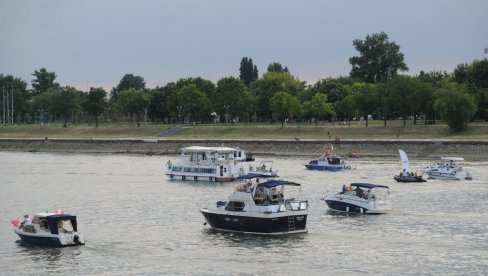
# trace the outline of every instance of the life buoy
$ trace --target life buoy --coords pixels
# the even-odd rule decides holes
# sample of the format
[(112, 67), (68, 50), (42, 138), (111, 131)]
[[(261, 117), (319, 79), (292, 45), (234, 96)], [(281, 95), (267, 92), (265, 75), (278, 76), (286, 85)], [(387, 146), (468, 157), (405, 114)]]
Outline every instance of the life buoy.
[(197, 181), (198, 179), (198, 177), (196, 176), (194, 176), (194, 181)]
[(210, 176), (209, 179), (209, 181), (213, 181), (213, 177)]
[(218, 182), (218, 178), (213, 179), (216, 181), (214, 182)]
[(174, 177), (174, 175), (172, 174), (170, 174), (170, 178), (173, 179)]
[(182, 176), (182, 180), (185, 181), (186, 177), (184, 176)]

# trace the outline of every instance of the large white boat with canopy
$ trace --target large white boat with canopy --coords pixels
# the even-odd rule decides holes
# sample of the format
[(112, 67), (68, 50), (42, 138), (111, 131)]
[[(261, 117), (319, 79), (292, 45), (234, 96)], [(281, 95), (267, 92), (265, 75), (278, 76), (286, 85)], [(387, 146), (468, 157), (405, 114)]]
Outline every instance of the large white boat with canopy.
[(209, 181), (216, 182), (229, 181), (233, 181), (238, 177), (245, 174), (242, 164), (238, 159), (240, 150), (239, 148), (223, 147), (213, 147), (192, 146), (182, 148), (179, 162), (174, 163), (169, 160), (166, 165), (166, 175), (172, 180)]
[(425, 173), (431, 178), (445, 180), (451, 180), (472, 179), (472, 173), (467, 171), (461, 166), (456, 167), (456, 162), (464, 161), (464, 158), (460, 157), (441, 157), (441, 163), (427, 165), (425, 168)]

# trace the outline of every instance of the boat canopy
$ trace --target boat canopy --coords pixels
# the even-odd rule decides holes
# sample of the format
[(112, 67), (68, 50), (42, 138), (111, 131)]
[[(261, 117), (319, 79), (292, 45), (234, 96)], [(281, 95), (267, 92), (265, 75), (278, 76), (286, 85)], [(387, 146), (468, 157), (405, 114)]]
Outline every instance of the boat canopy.
[(441, 160), (456, 161), (464, 161), (464, 158), (460, 157), (441, 157)]
[(265, 178), (274, 177), (272, 176), (260, 173), (249, 173), (238, 177), (236, 178), (238, 179), (246, 179), (261, 178)]
[(377, 188), (390, 188), (387, 186), (374, 184), (366, 183), (351, 183), (350, 187), (351, 186), (363, 188), (370, 188), (368, 189)]
[(301, 184), (293, 182), (281, 180), (271, 180), (269, 181), (257, 184), (257, 186), (263, 186), (261, 187), (272, 188), (278, 186), (284, 185), (297, 186), (301, 186)]
[(182, 148), (182, 151), (185, 152), (189, 151), (194, 152), (206, 152), (210, 151), (223, 152), (235, 152), (239, 150), (240, 149), (228, 147), (209, 147), (195, 146), (191, 146), (189, 147)]
[(77, 231), (77, 225), (76, 216), (71, 215), (67, 214), (54, 214), (56, 215), (52, 215), (46, 216), (51, 234), (58, 234), (58, 221), (63, 220), (70, 220), (72, 225), (75, 232)]

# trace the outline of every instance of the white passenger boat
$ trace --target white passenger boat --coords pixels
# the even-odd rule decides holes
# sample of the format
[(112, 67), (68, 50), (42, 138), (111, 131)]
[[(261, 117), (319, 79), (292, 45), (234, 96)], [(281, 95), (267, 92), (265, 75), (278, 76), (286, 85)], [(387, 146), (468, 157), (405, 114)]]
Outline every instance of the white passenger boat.
[(237, 153), (239, 150), (238, 148), (222, 147), (210, 147), (193, 146), (189, 147), (181, 148), (181, 154), (179, 162), (174, 164), (170, 161), (167, 162), (166, 167), (166, 175), (171, 179), (179, 180), (204, 181), (212, 181), (217, 182), (228, 181), (232, 181), (241, 175), (245, 174), (241, 163), (236, 160)]
[(273, 161), (271, 160), (265, 160), (260, 162), (259, 166), (255, 167), (249, 166), (249, 173), (255, 173), (265, 175), (269, 177), (276, 177), (279, 175), (278, 174), (277, 170), (273, 170)]
[(15, 223), (15, 220), (11, 222), (17, 227), (14, 231), (21, 239), (23, 242), (37, 244), (41, 245), (56, 246), (83, 245), (85, 242), (82, 234), (77, 232), (77, 223), (76, 216), (65, 214), (51, 213), (44, 212), (35, 214), (32, 220), (29, 220), (27, 216), (23, 222), (19, 224)]
[[(218, 201), (215, 208), (204, 208), (200, 210), (209, 226), (215, 230), (231, 232), (237, 232), (249, 234), (278, 235), (301, 233), (307, 232), (306, 226), (308, 211), (308, 201), (301, 200), (301, 185), (294, 182), (279, 180), (271, 180), (266, 182), (253, 184), (250, 182), (243, 183), (237, 186), (232, 194), (228, 197), (228, 201)], [(287, 194), (291, 187), (295, 187), (299, 189), (296, 197), (291, 197), (283, 192), (286, 185)]]
[(445, 180), (455, 180), (468, 179), (472, 179), (472, 173), (467, 171), (462, 167), (456, 167), (456, 162), (464, 161), (464, 158), (460, 157), (441, 157), (441, 162), (439, 163), (427, 165), (425, 168), (425, 173), (431, 178)]
[(392, 210), (392, 207), (389, 198), (389, 190), (388, 186), (365, 183), (351, 183), (348, 189), (344, 184), (342, 192), (328, 195), (326, 197), (322, 198), (331, 210), (339, 212), (369, 214), (381, 214), (386, 213)]

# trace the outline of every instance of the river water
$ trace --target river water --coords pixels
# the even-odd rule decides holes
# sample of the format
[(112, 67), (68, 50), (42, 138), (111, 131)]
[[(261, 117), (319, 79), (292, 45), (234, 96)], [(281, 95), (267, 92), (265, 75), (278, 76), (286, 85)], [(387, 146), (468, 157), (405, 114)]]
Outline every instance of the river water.
[[(351, 163), (355, 170), (335, 173), (304, 170), (305, 158), (274, 158), (274, 167), (284, 179), (296, 181), (303, 184), (303, 195), (310, 203), (307, 234), (284, 237), (267, 237), (213, 232), (203, 226), (204, 220), (198, 209), (219, 200), (226, 200), (235, 183), (204, 183), (168, 181), (164, 174), (164, 165), (172, 156), (112, 155), (84, 155), (37, 153), (0, 152), (0, 275), (27, 274), (124, 275), (129, 274), (164, 275), (185, 274), (216, 275), (241, 274), (281, 275), (286, 273), (302, 275), (347, 274), (453, 274), (471, 275), (488, 274), (488, 162), (464, 163), (465, 167), (474, 172), (474, 180), (449, 182), (434, 180), (424, 183), (407, 184), (394, 182), (392, 176), (401, 170), (400, 160), (361, 160)], [(22, 244), (9, 222), (24, 215), (56, 208), (78, 216), (79, 231), (85, 235), (86, 245), (81, 247), (47, 248)], [(339, 191), (343, 185), (353, 182), (368, 182), (390, 186), (391, 198), (394, 210), (391, 214), (373, 216), (359, 215), (338, 215), (328, 212), (325, 202), (320, 200), (326, 193)], [(411, 163), (411, 169), (420, 169), (429, 162), (425, 160)], [(257, 165), (259, 161), (271, 157), (261, 156), (252, 164)]]

